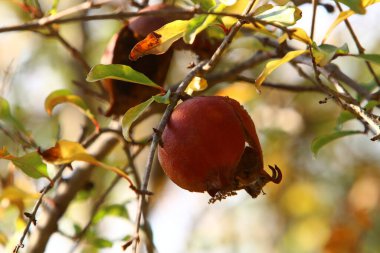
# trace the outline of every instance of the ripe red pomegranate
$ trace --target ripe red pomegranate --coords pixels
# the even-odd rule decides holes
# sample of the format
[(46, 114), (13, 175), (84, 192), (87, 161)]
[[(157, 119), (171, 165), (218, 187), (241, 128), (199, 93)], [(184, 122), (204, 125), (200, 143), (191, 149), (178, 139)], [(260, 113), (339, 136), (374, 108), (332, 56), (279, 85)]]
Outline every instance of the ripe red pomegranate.
[(159, 161), (168, 177), (179, 186), (190, 191), (199, 192), (207, 191), (213, 198), (209, 202), (214, 202), (235, 194), (236, 190), (244, 189), (254, 198), (258, 196), (267, 182), (279, 183), (283, 177), (277, 166), (269, 168), (273, 171), (271, 177), (263, 168), (263, 161), (262, 152), (253, 121), (241, 105), (236, 101), (228, 97), (210, 96), (190, 98), (178, 105), (172, 114), (162, 134), (162, 146), (159, 147), (158, 154)]

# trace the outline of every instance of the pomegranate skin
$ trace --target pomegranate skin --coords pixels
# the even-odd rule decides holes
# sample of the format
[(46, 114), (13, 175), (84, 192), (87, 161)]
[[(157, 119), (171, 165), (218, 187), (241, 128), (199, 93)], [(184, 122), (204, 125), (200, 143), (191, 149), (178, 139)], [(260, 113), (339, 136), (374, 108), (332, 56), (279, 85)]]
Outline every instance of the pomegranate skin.
[[(207, 97), (197, 97), (189, 99), (178, 105), (172, 114), (165, 129), (162, 134), (162, 140), (163, 146), (158, 148), (158, 158), (165, 172), (170, 179), (179, 186), (190, 191), (199, 192), (207, 191), (213, 193), (228, 190), (234, 188), (236, 168), (244, 151), (246, 134), (244, 128), (244, 124), (241, 117), (247, 117), (253, 123), (246, 111), (242, 109), (239, 103), (234, 100), (227, 97), (209, 96)], [(240, 113), (247, 114), (243, 116), (239, 116)]]

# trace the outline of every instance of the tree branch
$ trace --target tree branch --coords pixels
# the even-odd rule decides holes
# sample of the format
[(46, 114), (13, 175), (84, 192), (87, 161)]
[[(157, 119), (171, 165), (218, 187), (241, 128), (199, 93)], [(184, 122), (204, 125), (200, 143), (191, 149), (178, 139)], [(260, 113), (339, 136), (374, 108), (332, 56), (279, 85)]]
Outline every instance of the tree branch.
[[(135, 234), (136, 239), (133, 242), (133, 252), (137, 252), (137, 248), (139, 240), (139, 232), (142, 215), (142, 211), (145, 200), (145, 196), (144, 192), (147, 192), (148, 185), (150, 176), (157, 147), (159, 143), (161, 138), (161, 134), (164, 130), (169, 118), (180, 98), (180, 94), (182, 94), (195, 76), (200, 73), (205, 74), (213, 69), (220, 60), (221, 55), (230, 43), (234, 36), (244, 23), (243, 21), (239, 20), (234, 24), (229, 33), (222, 42), (211, 57), (209, 61), (205, 62), (201, 62), (194, 67), (190, 73), (186, 75), (186, 76), (178, 87), (172, 98), (171, 102), (166, 109), (156, 130), (153, 135), (153, 139), (151, 145), (147, 160), (145, 172), (143, 180), (142, 193), (139, 197), (139, 203), (137, 212)], [(248, 5), (244, 12), (244, 15), (247, 15), (250, 11), (256, 0), (251, 0)]]
[(148, 156), (144, 175), (143, 180), (142, 188), (141, 192), (143, 193), (139, 197), (139, 201), (136, 219), (136, 223), (135, 234), (136, 238), (133, 246), (135, 252), (137, 252), (137, 247), (139, 240), (139, 233), (141, 220), (142, 216), (143, 204), (145, 200), (145, 193), (148, 189), (148, 185), (150, 177), (154, 159), (157, 147), (161, 137), (160, 133), (162, 133), (169, 119), (171, 114), (180, 98), (180, 94), (184, 92), (186, 88), (192, 80), (194, 76), (198, 74), (202, 69), (206, 62), (202, 62), (193, 68), (193, 69), (184, 79), (178, 87), (171, 100), (171, 102), (165, 111), (159, 124), (156, 130), (153, 135), (153, 137)]
[[(364, 54), (365, 53), (365, 49), (364, 48), (361, 44), (352, 27), (351, 24), (348, 19), (344, 19), (345, 24), (351, 35), (353, 39), (360, 54)], [(380, 81), (375, 72), (370, 62), (369, 61), (365, 61), (366, 64), (368, 69), (373, 77), (378, 86), (380, 86)], [(339, 2), (335, 0), (334, 1), (339, 11), (342, 12), (343, 10)]]
[[(45, 207), (40, 215), (39, 221), (35, 230), (31, 234), (28, 245), (27, 250), (28, 253), (39, 253), (44, 252), (48, 241), (53, 233), (58, 231), (58, 222), (75, 196), (78, 191), (82, 189), (84, 185), (89, 179), (93, 169), (93, 166), (87, 165), (80, 168), (77, 168), (67, 180), (61, 181), (57, 188), (55, 196), (51, 199), (55, 206)], [(100, 160), (104, 158), (116, 145), (119, 141), (117, 137), (112, 135), (107, 137), (101, 138), (98, 141), (102, 143), (94, 153), (94, 157)], [(96, 146), (96, 142), (92, 145)]]
[(60, 179), (63, 172), (66, 167), (66, 165), (62, 165), (59, 170), (49, 184), (44, 187), (38, 200), (34, 207), (32, 212), (27, 214), (28, 220), (28, 221), (23, 233), (18, 244), (16, 246), (13, 251), (13, 253), (18, 253), (19, 249), (24, 247), (23, 241), (28, 233), (30, 228), (32, 224), (36, 225), (37, 221), (36, 220), (36, 215), (39, 208), (43, 202), (44, 196), (53, 188), (55, 183)]

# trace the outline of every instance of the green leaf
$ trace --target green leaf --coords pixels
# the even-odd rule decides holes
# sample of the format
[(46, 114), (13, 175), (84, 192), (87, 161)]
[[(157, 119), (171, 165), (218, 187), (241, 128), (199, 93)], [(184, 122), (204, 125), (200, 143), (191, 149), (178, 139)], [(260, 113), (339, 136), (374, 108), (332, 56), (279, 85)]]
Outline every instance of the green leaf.
[[(350, 112), (348, 111), (344, 111), (338, 116), (337, 121), (336, 129), (341, 131), (342, 126), (344, 123), (353, 119), (356, 119), (356, 116)], [(371, 110), (376, 106), (380, 105), (380, 102), (371, 100), (372, 101), (368, 101), (368, 102), (364, 107), (365, 110), (367, 111)]]
[(103, 208), (98, 211), (94, 217), (93, 222), (95, 224), (96, 224), (100, 221), (106, 216), (111, 216), (122, 217), (127, 219), (129, 218), (129, 214), (127, 210), (124, 205), (116, 204), (112, 205), (110, 205)]
[(197, 5), (199, 5), (202, 10), (207, 11), (214, 7), (216, 5), (216, 1), (214, 0), (192, 0), (193, 3)]
[[(197, 35), (198, 34), (204, 30), (210, 25), (217, 19), (217, 15), (210, 15), (204, 14), (195, 17), (190, 20), (184, 33), (184, 35), (183, 39), (185, 43), (192, 44), (194, 41)], [(215, 7), (213, 11), (215, 12), (219, 12), (223, 10), (226, 6), (223, 4), (219, 4), (219, 5)]]
[(14, 128), (22, 132), (27, 135), (29, 135), (24, 127), (19, 120), (12, 116), (10, 109), (10, 106), (7, 100), (0, 96), (0, 120), (2, 120), (8, 123)]
[(154, 101), (158, 103), (164, 104), (168, 104), (170, 103), (170, 99), (171, 93), (170, 89), (165, 93), (167, 94), (161, 95), (157, 95), (153, 96)]
[(24, 155), (20, 157), (15, 157), (11, 160), (14, 165), (20, 169), (27, 175), (31, 177), (36, 179), (44, 177), (49, 178), (46, 165), (42, 160), (41, 156), (36, 152), (32, 152)]
[(344, 123), (351, 120), (356, 118), (353, 114), (347, 111), (343, 111), (342, 114), (341, 112), (337, 119), (337, 123), (336, 128), (337, 130), (341, 130), (343, 123)]
[(90, 71), (87, 77), (86, 81), (92, 82), (108, 78), (129, 82), (135, 83), (152, 87), (162, 90), (162, 87), (156, 84), (146, 76), (139, 72), (134, 70), (130, 67), (125, 65), (117, 64), (112, 64), (106, 65), (100, 64), (94, 66)]
[(360, 131), (356, 131), (350, 130), (352, 131), (339, 131), (329, 134), (315, 138), (312, 143), (311, 148), (314, 155), (315, 156), (316, 156), (321, 148), (327, 144), (339, 138), (340, 138), (351, 135), (357, 134), (361, 134), (364, 132)]
[(97, 248), (109, 248), (113, 246), (113, 243), (111, 241), (101, 238), (95, 238), (92, 240), (92, 244)]
[(294, 6), (273, 6), (271, 9), (269, 5), (265, 7), (265, 11), (261, 11), (257, 14), (253, 16), (257, 19), (262, 20), (268, 22), (273, 22), (282, 25), (287, 26), (294, 25), (298, 19), (299, 20), (302, 16), (302, 14), (301, 10)]
[(375, 107), (380, 105), (380, 101), (377, 101), (371, 100), (365, 105), (364, 109), (368, 111), (369, 110), (371, 110)]
[(338, 0), (338, 2), (345, 4), (347, 6), (356, 13), (361, 14), (365, 14), (366, 12), (366, 10), (363, 5), (362, 0)]
[(152, 97), (146, 101), (136, 106), (131, 108), (127, 111), (123, 117), (122, 121), (123, 135), (126, 140), (131, 141), (130, 134), (129, 136), (131, 126), (143, 113), (151, 104), (154, 100), (154, 98)]
[(269, 75), (276, 69), (283, 64), (288, 62), (299, 56), (308, 52), (307, 50), (298, 50), (294, 51), (291, 51), (286, 54), (283, 58), (269, 61), (266, 65), (264, 69), (255, 82), (255, 86), (259, 89), (261, 85), (267, 77)]
[(314, 42), (313, 44), (313, 55), (317, 64), (322, 67), (326, 65), (333, 59), (336, 54), (348, 54), (349, 50), (347, 44), (345, 44), (339, 48), (333, 45), (327, 44), (323, 44), (319, 46), (317, 46)]
[(10, 106), (7, 100), (0, 96), (0, 119), (7, 120), (12, 117), (11, 116)]
[(78, 223), (74, 223), (73, 226), (74, 231), (75, 235), (79, 235), (81, 233), (82, 229), (82, 228)]
[(87, 105), (80, 97), (74, 94), (69, 90), (65, 89), (61, 89), (63, 90), (58, 90), (54, 91), (46, 98), (45, 103), (45, 108), (46, 112), (50, 115), (52, 114), (52, 111), (56, 105), (63, 103), (68, 103), (72, 104), (78, 108), (84, 114), (89, 118), (94, 125), (95, 125), (96, 129), (99, 129), (99, 124)]
[(373, 63), (378, 64), (380, 65), (380, 55), (378, 54), (361, 54), (359, 55), (351, 55), (359, 58), (360, 58)]

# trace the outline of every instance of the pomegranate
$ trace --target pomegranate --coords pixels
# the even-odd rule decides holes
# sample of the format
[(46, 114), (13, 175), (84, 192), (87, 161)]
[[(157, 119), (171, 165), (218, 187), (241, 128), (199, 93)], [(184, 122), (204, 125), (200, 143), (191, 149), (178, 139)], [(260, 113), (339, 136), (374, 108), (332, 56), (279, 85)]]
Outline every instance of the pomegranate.
[(271, 177), (263, 168), (263, 158), (260, 144), (253, 121), (241, 105), (236, 101), (228, 97), (210, 96), (202, 96), (189, 99), (178, 105), (172, 114), (162, 134), (162, 144), (157, 151), (160, 164), (167, 175), (174, 183), (183, 188), (193, 192), (202, 192), (207, 191), (212, 197), (210, 202), (214, 202), (235, 194), (236, 190), (244, 189), (254, 198), (258, 196), (267, 182), (279, 183), (283, 177), (277, 166), (269, 166), (272, 171)]

